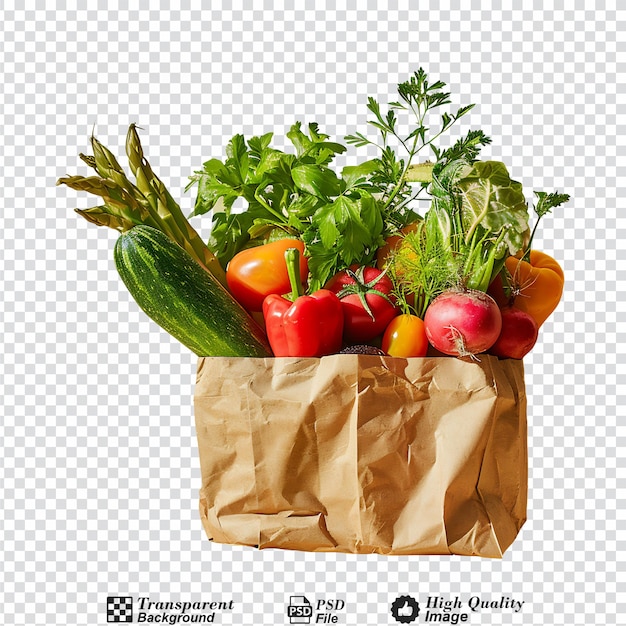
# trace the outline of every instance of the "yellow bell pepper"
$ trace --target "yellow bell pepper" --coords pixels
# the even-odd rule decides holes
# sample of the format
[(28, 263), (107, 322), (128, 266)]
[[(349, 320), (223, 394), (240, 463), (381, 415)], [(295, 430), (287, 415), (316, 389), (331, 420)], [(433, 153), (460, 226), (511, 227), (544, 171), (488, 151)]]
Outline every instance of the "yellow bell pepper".
[(556, 308), (562, 296), (564, 285), (564, 273), (558, 262), (550, 256), (537, 250), (531, 250), (528, 261), (522, 260), (516, 257), (509, 257), (505, 262), (506, 267), (512, 279), (511, 289), (514, 300), (514, 306), (530, 314), (540, 327)]

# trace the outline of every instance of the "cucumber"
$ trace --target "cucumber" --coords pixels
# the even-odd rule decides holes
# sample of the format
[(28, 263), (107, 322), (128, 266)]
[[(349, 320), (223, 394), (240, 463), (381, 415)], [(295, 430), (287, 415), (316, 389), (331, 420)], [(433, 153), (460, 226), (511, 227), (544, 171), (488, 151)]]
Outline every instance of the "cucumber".
[(139, 306), (149, 317), (198, 356), (220, 356), (265, 357), (273, 355), (263, 330), (233, 298), (217, 279), (204, 269), (182, 248), (161, 231), (145, 225), (137, 225), (121, 235), (115, 244), (114, 259), (120, 277)]

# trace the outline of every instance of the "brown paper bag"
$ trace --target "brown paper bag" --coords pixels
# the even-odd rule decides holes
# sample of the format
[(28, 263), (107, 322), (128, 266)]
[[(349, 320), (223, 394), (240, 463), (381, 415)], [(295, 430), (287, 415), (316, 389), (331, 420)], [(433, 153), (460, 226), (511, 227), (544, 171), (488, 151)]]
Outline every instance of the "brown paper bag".
[(500, 558), (515, 538), (526, 518), (527, 482), (526, 401), (522, 362), (480, 355), (478, 362), (446, 357), (405, 359), (356, 355), (336, 355), (320, 358), (200, 358), (194, 402), (202, 479), (200, 498), (201, 519), (208, 537), (216, 542), (269, 548), (395, 555), (424, 554), (455, 554)]

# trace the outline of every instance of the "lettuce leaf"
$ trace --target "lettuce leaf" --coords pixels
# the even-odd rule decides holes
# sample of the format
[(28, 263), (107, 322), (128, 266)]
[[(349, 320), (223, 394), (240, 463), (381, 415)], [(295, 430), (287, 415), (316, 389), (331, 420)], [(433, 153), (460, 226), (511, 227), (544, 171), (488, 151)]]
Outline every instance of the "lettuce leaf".
[[(465, 235), (465, 244), (469, 244), (479, 226), (491, 237), (498, 238), (500, 234), (504, 233), (502, 241), (506, 244), (509, 255), (514, 255), (523, 249), (529, 235), (529, 214), (521, 183), (511, 180), (506, 167), (503, 163), (494, 161), (479, 161), (474, 163), (470, 171), (465, 173), (456, 186), (462, 200), (461, 208)], [(498, 258), (507, 252), (502, 246)]]
[(432, 204), (426, 216), (428, 236), (436, 240), (437, 245), (447, 256), (450, 270), (457, 273), (456, 281), (469, 288), (485, 291), (506, 257), (525, 249), (530, 236), (528, 207), (520, 183), (511, 179), (505, 165), (496, 161), (478, 161), (471, 163), (464, 159), (457, 159), (447, 163), (443, 168), (435, 168), (429, 190), (432, 197)]

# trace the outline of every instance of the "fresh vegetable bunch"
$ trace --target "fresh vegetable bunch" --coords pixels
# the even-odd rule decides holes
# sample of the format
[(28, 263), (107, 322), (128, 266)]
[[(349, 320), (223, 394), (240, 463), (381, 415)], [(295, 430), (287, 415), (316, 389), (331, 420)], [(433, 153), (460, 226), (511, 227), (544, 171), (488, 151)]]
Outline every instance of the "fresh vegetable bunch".
[[(504, 358), (522, 358), (534, 345), (540, 327), (560, 301), (564, 276), (556, 260), (531, 248), (538, 221), (547, 213), (570, 198), (565, 194), (536, 192), (536, 223), (531, 233), (528, 207), (521, 184), (511, 179), (504, 163), (478, 160), (481, 148), (491, 142), (482, 131), (471, 130), (446, 149), (438, 145), (442, 137), (473, 105), (442, 113), (438, 127), (431, 129), (432, 115), (451, 102), (443, 81), (430, 82), (423, 68), (397, 87), (399, 98), (384, 111), (375, 99), (369, 98), (370, 124), (378, 130), (377, 140), (360, 133), (345, 137), (346, 144), (377, 147), (379, 157), (335, 170), (334, 158), (348, 149), (321, 132), (317, 124), (294, 124), (286, 134), (294, 149), (286, 152), (272, 146), (273, 133), (248, 139), (238, 134), (227, 144), (225, 160), (212, 158), (190, 177), (189, 188), (198, 187), (193, 216), (209, 214), (212, 218), (210, 239), (205, 245), (146, 161), (134, 125), (129, 130), (126, 149), (137, 184), (131, 183), (111, 153), (92, 137), (94, 156), (80, 157), (97, 171), (97, 177), (65, 177), (58, 182), (102, 196), (105, 204), (79, 213), (91, 221), (121, 230), (114, 257), (121, 276), (143, 311), (191, 349), (202, 356), (321, 356), (342, 351), (362, 351), (406, 357), (436, 354), (471, 356), (486, 351)], [(413, 121), (407, 132), (400, 130), (407, 117)]]

